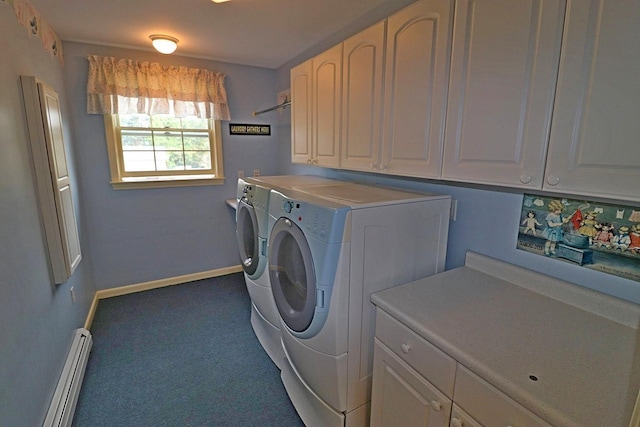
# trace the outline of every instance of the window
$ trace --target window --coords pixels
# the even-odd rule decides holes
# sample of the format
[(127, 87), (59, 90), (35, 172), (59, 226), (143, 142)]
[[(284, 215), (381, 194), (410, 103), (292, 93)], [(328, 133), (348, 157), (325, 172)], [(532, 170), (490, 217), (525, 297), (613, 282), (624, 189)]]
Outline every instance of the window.
[(111, 183), (116, 189), (223, 184), (222, 149), (219, 121), (191, 116), (179, 118), (169, 114), (148, 115), (144, 114), (104, 114), (111, 173)]

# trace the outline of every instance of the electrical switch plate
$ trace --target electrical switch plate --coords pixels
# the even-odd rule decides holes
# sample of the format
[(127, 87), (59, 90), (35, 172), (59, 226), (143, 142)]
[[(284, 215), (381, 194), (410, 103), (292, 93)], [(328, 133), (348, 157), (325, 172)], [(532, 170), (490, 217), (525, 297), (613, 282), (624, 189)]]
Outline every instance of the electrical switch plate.
[(237, 174), (237, 177), (240, 178), (244, 178), (244, 171), (240, 170), (239, 170)]

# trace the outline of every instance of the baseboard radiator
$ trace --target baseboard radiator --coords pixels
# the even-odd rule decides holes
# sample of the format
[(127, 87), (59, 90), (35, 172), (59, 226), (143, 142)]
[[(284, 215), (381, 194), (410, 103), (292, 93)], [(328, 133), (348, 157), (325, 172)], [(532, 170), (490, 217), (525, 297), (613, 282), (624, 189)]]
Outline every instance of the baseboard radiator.
[(83, 328), (79, 328), (75, 332), (74, 338), (46, 417), (44, 422), (43, 427), (66, 427), (71, 426), (90, 351), (92, 346), (92, 337), (89, 331)]

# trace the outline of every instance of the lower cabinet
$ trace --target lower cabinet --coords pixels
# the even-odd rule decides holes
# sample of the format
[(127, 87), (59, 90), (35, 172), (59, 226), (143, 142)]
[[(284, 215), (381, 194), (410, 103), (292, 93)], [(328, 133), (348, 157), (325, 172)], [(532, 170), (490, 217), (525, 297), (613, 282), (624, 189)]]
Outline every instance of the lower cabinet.
[(452, 400), (439, 391), (435, 386), (418, 374), (377, 339), (374, 345), (374, 359), (372, 401), (371, 426), (422, 426), (429, 427), (448, 426), (452, 407)]
[(481, 378), (382, 310), (376, 309), (376, 335), (374, 347), (374, 360), (371, 411), (371, 427), (449, 426), (456, 427), (508, 426), (529, 427), (551, 427), (544, 420)]

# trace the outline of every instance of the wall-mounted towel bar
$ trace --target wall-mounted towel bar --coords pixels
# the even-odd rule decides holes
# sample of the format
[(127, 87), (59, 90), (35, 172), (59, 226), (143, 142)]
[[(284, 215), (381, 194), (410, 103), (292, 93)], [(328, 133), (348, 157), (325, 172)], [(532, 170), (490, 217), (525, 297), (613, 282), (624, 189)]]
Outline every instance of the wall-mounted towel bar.
[(291, 101), (286, 98), (285, 99), (283, 103), (282, 101), (282, 103), (267, 109), (259, 111), (254, 112), (253, 114), (254, 116), (268, 112), (278, 109), (283, 109), (290, 105)]

